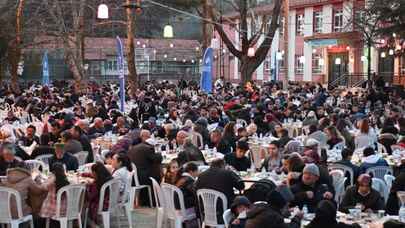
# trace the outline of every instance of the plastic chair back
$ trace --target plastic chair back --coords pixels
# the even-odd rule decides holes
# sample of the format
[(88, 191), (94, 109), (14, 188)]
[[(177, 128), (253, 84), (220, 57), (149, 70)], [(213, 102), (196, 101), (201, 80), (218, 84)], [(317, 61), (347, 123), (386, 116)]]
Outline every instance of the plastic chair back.
[[(100, 197), (98, 211), (99, 213), (104, 212), (110, 212), (110, 213), (118, 207), (119, 207), (120, 191), (120, 185), (121, 183), (119, 179), (113, 179), (103, 184), (105, 185), (101, 187), (100, 193)], [(105, 199), (105, 196), (108, 192), (108, 208), (106, 209), (103, 208)]]
[(21, 197), (19, 192), (16, 190), (12, 188), (4, 187), (0, 187), (0, 222), (5, 223), (5, 222), (9, 222), (13, 220), (13, 217), (11, 209), (15, 204), (17, 211), (17, 219), (23, 219), (22, 202)]
[(85, 164), (86, 164), (86, 162), (89, 152), (85, 151), (80, 151), (80, 152), (73, 154), (78, 160), (79, 166), (81, 166)]
[(368, 174), (375, 178), (379, 178), (379, 179), (384, 181), (384, 176), (387, 174), (393, 175), (393, 169), (387, 166), (375, 166), (377, 167), (372, 167), (367, 169), (366, 172)]
[(35, 160), (37, 160), (41, 161), (47, 165), (49, 166), (49, 160), (54, 156), (51, 154), (46, 154), (44, 155), (40, 155), (35, 158)]
[[(217, 218), (217, 206), (218, 200), (222, 200), (222, 207), (225, 211), (227, 207), (227, 200), (226, 196), (222, 193), (214, 190), (208, 189), (200, 189), (198, 190), (197, 191), (197, 195), (199, 203), (200, 208), (200, 212), (203, 211), (203, 224), (206, 226), (223, 226), (223, 224), (219, 224), (219, 222)], [(199, 201), (201, 200), (202, 202)], [(201, 207), (202, 204), (202, 209)]]
[[(84, 202), (86, 187), (87, 186), (80, 184), (76, 184), (78, 185), (68, 185), (64, 187), (61, 188), (57, 193), (56, 201), (57, 205), (56, 212), (56, 217), (63, 217), (68, 219), (66, 220), (71, 220), (76, 219), (81, 215)], [(61, 212), (61, 207), (63, 202), (62, 199), (65, 199), (66, 207), (66, 214), (62, 215)]]

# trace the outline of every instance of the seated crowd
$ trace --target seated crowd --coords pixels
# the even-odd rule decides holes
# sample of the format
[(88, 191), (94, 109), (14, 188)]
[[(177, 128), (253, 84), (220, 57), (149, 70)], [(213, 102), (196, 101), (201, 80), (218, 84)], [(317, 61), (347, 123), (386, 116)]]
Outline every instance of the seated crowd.
[[(314, 213), (314, 218), (308, 221), (307, 227), (360, 227), (359, 223), (346, 224), (338, 220), (337, 212), (349, 213), (351, 209), (358, 208), (367, 213), (377, 213), (382, 210), (391, 215), (398, 215), (400, 203), (396, 192), (405, 191), (405, 156), (394, 166), (385, 157), (405, 150), (405, 99), (395, 91), (378, 90), (344, 91), (330, 91), (319, 85), (291, 85), (288, 92), (284, 92), (275, 84), (270, 83), (259, 88), (251, 85), (245, 87), (228, 85), (224, 88), (217, 88), (212, 97), (199, 92), (193, 84), (181, 91), (169, 83), (148, 83), (140, 90), (128, 95), (137, 105), (132, 107), (128, 116), (118, 111), (116, 87), (104, 85), (90, 84), (87, 92), (76, 92), (62, 83), (51, 88), (45, 87), (27, 87), (24, 94), (17, 94), (5, 89), (0, 90), (6, 97), (5, 101), (10, 109), (1, 121), (0, 132), (1, 147), (0, 152), (0, 186), (16, 189), (21, 195), (24, 215), (30, 214), (34, 215), (36, 227), (43, 227), (46, 218), (55, 217), (57, 192), (62, 188), (71, 184), (68, 174), (80, 170), (80, 175), (91, 180), (86, 183), (85, 206), (93, 226), (102, 222), (98, 213), (101, 187), (111, 180), (120, 179), (120, 195), (123, 201), (129, 187), (135, 184), (127, 181), (135, 170), (140, 185), (153, 186), (151, 179), (177, 187), (183, 194), (186, 211), (203, 221), (204, 213), (196, 191), (203, 189), (210, 189), (224, 194), (227, 201), (226, 208), (217, 205), (218, 221), (223, 224), (223, 213), (230, 208), (230, 228), (275, 227), (300, 227), (308, 213)], [(35, 177), (29, 161), (48, 156), (49, 175), (45, 181)], [(245, 177), (255, 173), (271, 174), (279, 177), (280, 183), (266, 179), (255, 183), (244, 182)], [(112, 136), (120, 136), (106, 152), (95, 145), (96, 140)], [(373, 172), (373, 168), (385, 169), (395, 179), (391, 184)], [(141, 191), (137, 206), (152, 206), (147, 191)], [(344, 187), (338, 188), (334, 170), (343, 170)], [(301, 132), (296, 134), (287, 127), (290, 122), (301, 122)], [(253, 140), (267, 139), (266, 145), (257, 149)], [(386, 184), (386, 193), (375, 187), (378, 180)], [(405, 227), (389, 220), (386, 227)], [(208, 159), (207, 150), (213, 155), (221, 154), (220, 158)], [(175, 158), (167, 161), (166, 156), (175, 153)], [(165, 145), (158, 144), (159, 139), (164, 139)], [(69, 92), (71, 96), (56, 96)], [(83, 151), (87, 152), (84, 159), (80, 156)], [(108, 207), (108, 200), (104, 200), (104, 207)], [(26, 127), (12, 128), (19, 124)], [(181, 207), (176, 199), (176, 208)], [(11, 212), (15, 214), (17, 209), (12, 208)], [(83, 167), (90, 167), (85, 172)]]

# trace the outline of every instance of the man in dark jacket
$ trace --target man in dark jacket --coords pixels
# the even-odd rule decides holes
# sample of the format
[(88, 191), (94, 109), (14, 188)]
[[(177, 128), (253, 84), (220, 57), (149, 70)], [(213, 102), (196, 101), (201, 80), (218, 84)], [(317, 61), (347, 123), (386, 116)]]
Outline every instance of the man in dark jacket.
[(300, 222), (295, 220), (298, 220), (294, 218), (290, 224), (285, 223), (284, 221), (284, 217), (279, 213), (271, 208), (269, 204), (255, 204), (253, 208), (247, 213), (247, 218), (248, 218), (246, 222), (245, 228), (257, 228), (261, 227), (272, 228), (291, 228), (300, 227), (296, 224)]
[(362, 207), (362, 211), (369, 212), (375, 212), (384, 209), (384, 201), (379, 192), (371, 188), (372, 182), (372, 178), (367, 174), (363, 174), (358, 177), (356, 185), (348, 189), (346, 192), (339, 208), (342, 211), (346, 213), (352, 208), (356, 208), (354, 207), (359, 203)]
[(392, 185), (388, 199), (387, 203), (386, 208), (387, 213), (391, 215), (398, 215), (399, 210), (400, 202), (398, 198), (397, 193), (399, 191), (405, 191), (405, 170), (403, 169), (395, 179)]
[[(191, 138), (186, 138), (185, 140), (184, 138), (184, 142), (182, 145), (182, 151), (180, 151), (178, 155), (177, 160), (180, 166), (181, 166), (186, 163), (192, 161), (196, 162), (200, 164), (206, 164), (206, 162), (203, 154), (200, 149), (198, 149), (194, 144), (193, 146)], [(181, 134), (184, 131), (180, 131), (177, 135)], [(177, 138), (179, 137), (176, 137), (176, 141), (178, 141)]]
[(77, 170), (79, 166), (78, 159), (69, 153), (64, 151), (64, 144), (60, 143), (57, 143), (54, 145), (55, 149), (55, 155), (49, 159), (49, 166), (52, 167), (53, 163), (58, 162), (59, 162), (65, 165), (67, 171), (73, 171)]
[(235, 197), (234, 188), (239, 190), (244, 189), (244, 183), (240, 181), (240, 177), (236, 175), (233, 171), (225, 169), (225, 165), (224, 160), (218, 159), (211, 162), (211, 167), (202, 173), (201, 173), (197, 180), (195, 185), (197, 190), (200, 189), (212, 189), (224, 193), (227, 198), (228, 203), (228, 207)]
[(250, 159), (246, 156), (247, 151), (249, 150), (249, 146), (247, 142), (243, 140), (241, 140), (237, 142), (236, 151), (225, 155), (225, 159), (226, 163), (234, 168), (238, 171), (246, 171), (251, 167), (251, 163)]
[(79, 126), (76, 126), (72, 128), (71, 132), (74, 138), (75, 139), (79, 141), (81, 143), (83, 150), (88, 152), (88, 156), (86, 162), (89, 163), (93, 162), (94, 161), (93, 150), (90, 141), (88, 137)]
[(302, 209), (305, 204), (310, 212), (314, 212), (318, 203), (323, 199), (332, 200), (333, 198), (333, 191), (329, 190), (328, 186), (325, 184), (321, 184), (319, 180), (320, 172), (318, 166), (314, 164), (308, 164), (304, 167), (302, 176), (301, 181), (291, 186), (291, 190), (294, 195), (294, 199), (291, 203), (292, 206), (298, 206)]
[(129, 159), (137, 166), (139, 180), (141, 185), (147, 184), (151, 184), (149, 177), (153, 178), (160, 183), (161, 177), (161, 166), (162, 158), (161, 154), (155, 153), (154, 147), (149, 143), (150, 137), (150, 131), (146, 130), (141, 130), (140, 135), (142, 142), (130, 148), (128, 152)]

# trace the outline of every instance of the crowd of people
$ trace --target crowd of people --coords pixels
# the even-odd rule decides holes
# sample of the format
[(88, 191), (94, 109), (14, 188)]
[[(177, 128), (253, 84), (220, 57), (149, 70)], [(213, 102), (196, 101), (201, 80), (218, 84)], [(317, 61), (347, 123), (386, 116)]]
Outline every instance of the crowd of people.
[[(347, 214), (350, 209), (360, 207), (363, 212), (376, 213), (382, 210), (391, 215), (398, 215), (400, 203), (396, 192), (405, 190), (405, 155), (400, 163), (392, 167), (395, 178), (387, 198), (372, 187), (373, 177), (367, 171), (371, 167), (390, 166), (379, 149), (381, 145), (387, 155), (394, 154), (393, 147), (405, 151), (405, 98), (403, 91), (389, 88), (349, 89), (328, 89), (319, 84), (290, 84), (288, 90), (282, 90), (279, 84), (272, 82), (259, 86), (250, 82), (240, 87), (229, 83), (219, 84), (212, 95), (200, 92), (196, 83), (182, 83), (181, 87), (168, 82), (152, 82), (144, 84), (140, 89), (127, 96), (126, 112), (119, 112), (119, 89), (118, 85), (89, 83), (83, 91), (78, 92), (66, 82), (56, 82), (49, 87), (32, 84), (22, 85), (22, 93), (16, 94), (6, 86), (0, 87), (0, 107), (4, 110), (0, 129), (0, 176), (5, 176), (0, 185), (16, 189), (22, 196), (24, 214), (33, 214), (39, 225), (43, 218), (50, 218), (55, 215), (56, 195), (59, 189), (70, 184), (65, 172), (78, 170), (79, 162), (75, 154), (84, 151), (89, 152), (85, 163), (93, 163), (89, 173), (81, 174), (94, 180), (87, 184), (86, 202), (92, 222), (100, 223), (97, 213), (100, 190), (104, 183), (115, 178), (125, 180), (136, 167), (140, 185), (152, 185), (150, 176), (158, 182), (177, 186), (183, 193), (187, 213), (197, 213), (201, 219), (205, 216), (198, 206), (197, 189), (211, 189), (223, 193), (227, 199), (227, 208), (219, 208), (218, 220), (223, 222), (222, 213), (229, 208), (232, 213), (231, 228), (274, 227), (300, 227), (304, 213), (315, 213), (315, 217), (307, 227), (361, 227), (357, 224), (344, 224), (336, 219), (337, 210)], [(50, 176), (43, 184), (35, 180), (24, 162), (46, 154), (54, 155), (49, 160)], [(240, 173), (251, 172), (272, 172), (286, 177), (279, 186), (271, 182), (267, 185), (256, 183), (251, 186), (244, 183)], [(347, 176), (344, 193), (340, 200), (336, 200), (336, 191), (332, 177), (329, 173), (331, 164), (340, 164), (352, 170), (353, 176)], [(263, 154), (260, 168), (254, 167), (251, 144), (252, 138), (271, 138)], [(94, 148), (94, 140), (109, 135), (121, 136), (106, 154)], [(223, 158), (208, 162), (202, 151), (207, 149), (223, 154)], [(298, 122), (302, 125), (302, 135), (292, 135), (286, 124)], [(331, 152), (338, 145), (343, 145), (339, 151), (341, 159), (332, 163), (328, 161)], [(165, 165), (162, 151), (174, 151), (178, 156)], [(149, 205), (147, 192), (142, 192), (139, 205)], [(405, 227), (400, 222), (388, 221), (385, 227)], [(158, 148), (156, 144), (158, 138), (169, 142)], [(43, 195), (42, 199), (37, 202), (30, 195)], [(362, 159), (359, 163), (352, 162), (355, 154)], [(123, 194), (127, 182), (123, 181), (120, 189)], [(210, 167), (200, 173), (200, 166)], [(247, 193), (239, 195), (236, 190)]]

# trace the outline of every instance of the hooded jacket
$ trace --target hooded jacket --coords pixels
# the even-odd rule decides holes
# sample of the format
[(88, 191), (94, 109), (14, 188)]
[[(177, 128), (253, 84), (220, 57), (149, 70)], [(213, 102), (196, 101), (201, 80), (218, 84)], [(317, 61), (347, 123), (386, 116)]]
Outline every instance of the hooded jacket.
[[(42, 189), (32, 180), (31, 173), (27, 170), (20, 168), (16, 168), (7, 170), (7, 183), (1, 183), (2, 186), (11, 188), (16, 190), (20, 193), (22, 206), (23, 215), (31, 214), (32, 210), (31, 206), (28, 200), (32, 194), (38, 194), (42, 193)], [(13, 218), (17, 218), (18, 213), (17, 212), (17, 206), (15, 201), (11, 199), (11, 213)]]

